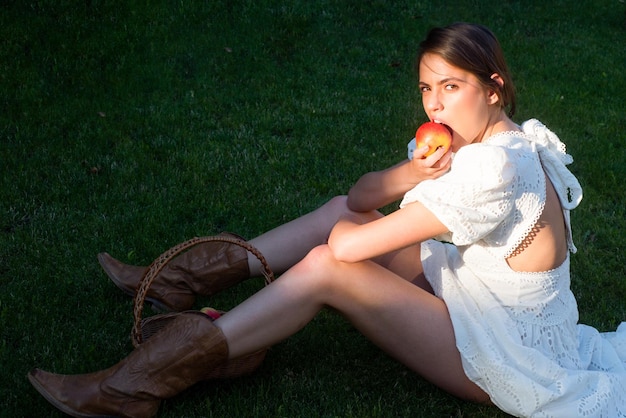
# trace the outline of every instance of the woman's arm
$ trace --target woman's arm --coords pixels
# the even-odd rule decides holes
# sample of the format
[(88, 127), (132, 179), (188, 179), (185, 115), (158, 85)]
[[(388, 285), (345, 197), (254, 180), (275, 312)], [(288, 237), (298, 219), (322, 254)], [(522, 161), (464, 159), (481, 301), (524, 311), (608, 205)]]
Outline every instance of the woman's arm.
[(428, 151), (428, 146), (415, 150), (414, 159), (404, 161), (382, 171), (371, 172), (363, 175), (351, 189), (348, 194), (348, 207), (355, 212), (367, 212), (378, 209), (400, 199), (405, 193), (423, 180), (437, 178), (449, 170), (451, 162), (451, 150), (445, 151), (441, 149), (426, 158), (422, 158), (424, 153)]
[(414, 202), (401, 209), (374, 221), (367, 222), (366, 218), (356, 213), (346, 215), (339, 220), (331, 232), (328, 244), (337, 260), (347, 262), (356, 262), (368, 259), (421, 242), (449, 231), (447, 227), (439, 221), (437, 217), (419, 202)]

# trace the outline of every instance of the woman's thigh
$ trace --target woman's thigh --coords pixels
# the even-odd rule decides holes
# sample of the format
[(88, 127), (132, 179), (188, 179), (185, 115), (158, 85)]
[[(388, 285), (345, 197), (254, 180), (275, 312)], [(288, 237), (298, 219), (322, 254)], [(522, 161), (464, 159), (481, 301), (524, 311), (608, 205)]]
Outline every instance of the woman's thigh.
[[(325, 303), (343, 313), (359, 331), (391, 356), (436, 385), (456, 396), (466, 399), (485, 402), (489, 399), (485, 393), (467, 378), (463, 370), (460, 354), (457, 348), (452, 323), (445, 303), (434, 295), (379, 264), (369, 261), (358, 263), (329, 262), (324, 264), (328, 267), (327, 274), (333, 278), (326, 284), (331, 290), (326, 293)], [(313, 251), (329, 251), (324, 246)]]
[(404, 279), (416, 285), (432, 294), (433, 292), (432, 288), (426, 279), (424, 275), (421, 259), (421, 244), (418, 244), (380, 256), (372, 260), (376, 263), (389, 270)]

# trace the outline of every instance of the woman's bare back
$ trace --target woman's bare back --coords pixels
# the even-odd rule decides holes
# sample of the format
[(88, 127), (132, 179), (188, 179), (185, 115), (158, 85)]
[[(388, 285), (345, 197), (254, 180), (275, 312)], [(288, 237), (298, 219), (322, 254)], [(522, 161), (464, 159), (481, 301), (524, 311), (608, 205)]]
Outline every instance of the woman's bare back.
[(508, 264), (514, 271), (527, 272), (540, 272), (554, 269), (561, 265), (565, 260), (568, 250), (566, 234), (566, 228), (561, 205), (557, 193), (546, 175), (546, 203), (539, 220), (530, 232), (507, 260)]

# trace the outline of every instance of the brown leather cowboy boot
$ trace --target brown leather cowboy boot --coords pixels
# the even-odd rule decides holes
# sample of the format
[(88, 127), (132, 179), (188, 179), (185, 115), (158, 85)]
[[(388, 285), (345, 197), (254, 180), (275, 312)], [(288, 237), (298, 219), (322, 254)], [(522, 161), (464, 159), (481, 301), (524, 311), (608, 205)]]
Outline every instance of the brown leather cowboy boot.
[[(152, 304), (157, 310), (174, 311), (184, 311), (192, 308), (197, 294), (206, 296), (210, 296), (228, 288), (250, 277), (250, 273), (247, 259), (248, 255), (245, 249), (233, 243), (218, 241), (211, 241), (196, 245), (170, 261), (153, 281), (146, 296), (146, 301)], [(107, 253), (99, 253), (98, 259), (103, 269), (116, 286), (129, 295), (134, 296), (147, 267), (134, 266), (125, 264), (113, 258)], [(223, 233), (221, 235), (238, 238), (235, 234)]]
[(151, 417), (156, 414), (161, 400), (169, 398), (211, 375), (211, 371), (228, 361), (228, 346), (220, 329), (213, 324), (210, 318), (199, 311), (181, 313), (165, 327), (133, 351), (129, 356), (110, 368), (94, 373), (79, 375), (59, 375), (35, 369), (28, 374), (28, 378), (32, 384), (50, 403), (63, 412), (75, 417), (117, 416), (124, 417)]

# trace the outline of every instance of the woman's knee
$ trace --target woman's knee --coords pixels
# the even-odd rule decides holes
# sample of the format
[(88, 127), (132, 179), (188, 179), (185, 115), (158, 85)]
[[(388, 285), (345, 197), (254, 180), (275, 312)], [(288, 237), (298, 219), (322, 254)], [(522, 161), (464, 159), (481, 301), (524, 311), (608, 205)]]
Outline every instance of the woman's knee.
[(307, 270), (320, 272), (324, 271), (333, 270), (333, 266), (337, 263), (330, 248), (326, 243), (315, 247), (309, 252), (299, 264), (300, 268)]
[(347, 204), (347, 196), (343, 195), (339, 195), (332, 198), (325, 203), (321, 208), (329, 218), (338, 219), (340, 216), (349, 211)]
[(333, 285), (337, 280), (337, 276), (345, 269), (345, 264), (339, 261), (335, 258), (331, 249), (326, 243), (313, 248), (297, 265), (298, 273), (307, 277), (314, 278), (322, 284), (326, 280), (328, 285)]

